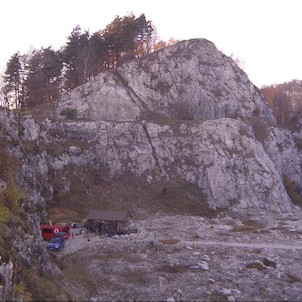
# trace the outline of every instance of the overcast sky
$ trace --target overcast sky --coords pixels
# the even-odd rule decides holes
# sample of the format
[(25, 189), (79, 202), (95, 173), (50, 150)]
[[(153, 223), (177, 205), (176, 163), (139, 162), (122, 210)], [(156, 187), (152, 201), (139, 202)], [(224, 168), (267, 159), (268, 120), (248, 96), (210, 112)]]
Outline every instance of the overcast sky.
[(179, 40), (195, 38), (205, 38), (213, 42), (217, 47), (227, 55), (233, 54), (244, 62), (244, 69), (253, 83), (259, 87), (276, 83), (280, 83), (294, 79), (302, 80), (302, 0), (155, 0), (82, 0), (0, 0), (0, 31), (1, 35), (0, 58), (0, 70), (4, 71), (7, 62), (12, 55), (19, 50), (21, 54), (28, 52), (31, 46), (35, 48), (52, 46), (56, 49), (65, 44), (73, 28), (77, 25), (91, 33), (104, 28), (113, 20), (116, 15), (123, 16), (132, 13), (137, 17), (144, 12), (147, 19), (153, 21), (161, 38), (166, 41), (172, 37)]

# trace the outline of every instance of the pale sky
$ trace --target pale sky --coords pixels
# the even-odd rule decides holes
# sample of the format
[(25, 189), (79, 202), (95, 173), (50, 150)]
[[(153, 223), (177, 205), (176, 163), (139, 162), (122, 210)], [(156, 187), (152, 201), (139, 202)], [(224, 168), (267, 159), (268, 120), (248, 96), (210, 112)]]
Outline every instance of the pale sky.
[(196, 38), (205, 38), (214, 43), (216, 47), (227, 55), (233, 54), (244, 62), (244, 69), (253, 83), (259, 87), (276, 83), (281, 83), (295, 79), (302, 80), (302, 0), (136, 0), (54, 0), (50, 1), (42, 0), (1, 0), (0, 5), (0, 32), (1, 36), (0, 57), (0, 72), (3, 72), (10, 57), (19, 50), (21, 54), (27, 53), (31, 46), (35, 48), (52, 46), (57, 49), (64, 45), (73, 28), (77, 25), (91, 33), (103, 29), (113, 20), (116, 15), (123, 16), (132, 13), (137, 17), (144, 12), (147, 19), (153, 22), (161, 39), (166, 41), (173, 37), (180, 40)]

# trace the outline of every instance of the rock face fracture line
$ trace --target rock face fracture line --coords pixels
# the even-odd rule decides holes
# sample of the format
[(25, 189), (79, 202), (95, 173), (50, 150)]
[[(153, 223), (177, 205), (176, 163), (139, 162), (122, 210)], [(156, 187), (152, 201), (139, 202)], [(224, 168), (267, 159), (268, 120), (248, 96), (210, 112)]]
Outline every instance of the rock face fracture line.
[[(115, 72), (114, 73), (122, 85), (125, 87), (130, 98), (133, 102), (136, 105), (143, 110), (141, 111), (143, 112), (147, 112), (147, 107), (146, 105), (140, 98), (129, 84), (127, 80), (127, 79), (124, 78), (117, 69), (113, 71)], [(138, 102), (135, 101), (137, 100)]]
[(151, 137), (147, 129), (146, 122), (144, 121), (142, 121), (142, 126), (145, 133), (148, 141), (151, 147), (152, 153), (152, 155), (155, 161), (155, 166), (160, 173), (162, 175), (164, 175), (169, 181), (169, 176), (167, 174), (162, 168), (159, 162), (159, 159), (158, 159), (155, 147), (153, 146)]

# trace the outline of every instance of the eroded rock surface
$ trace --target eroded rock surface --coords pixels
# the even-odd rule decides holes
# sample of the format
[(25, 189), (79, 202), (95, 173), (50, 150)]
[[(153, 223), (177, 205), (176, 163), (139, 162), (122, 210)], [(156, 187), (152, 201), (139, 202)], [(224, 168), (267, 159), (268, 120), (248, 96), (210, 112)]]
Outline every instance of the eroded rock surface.
[[(73, 167), (87, 167), (105, 180), (118, 176), (134, 175), (149, 183), (163, 180), (171, 182), (178, 179), (197, 186), (206, 197), (208, 205), (212, 208), (225, 208), (232, 204), (236, 204), (242, 207), (253, 207), (264, 208), (280, 211), (291, 211), (292, 203), (283, 184), (283, 178), (285, 174), (296, 187), (300, 187), (302, 174), (298, 154), (291, 133), (273, 126), (274, 119), (260, 92), (249, 80), (244, 72), (229, 58), (218, 51), (213, 43), (202, 39), (196, 39), (178, 43), (142, 58), (124, 64), (116, 69), (100, 74), (85, 84), (61, 96), (57, 104), (56, 111), (59, 117), (62, 110), (76, 110), (78, 118), (73, 121), (45, 119), (42, 123), (36, 123), (29, 115), (22, 118), (16, 127), (13, 122), (14, 117), (8, 115), (5, 122), (3, 115), (0, 120), (6, 128), (7, 122), (12, 125), (12, 137), (19, 138), (28, 145), (35, 145), (25, 157), (20, 149), (14, 148), (15, 155), (24, 160), (19, 175), (19, 182), (30, 188), (32, 198), (35, 202), (51, 200), (55, 190), (51, 182)], [(72, 182), (66, 174), (61, 182)]]
[[(234, 203), (242, 207), (253, 207), (264, 208), (280, 211), (291, 211), (292, 204), (285, 189), (283, 182), (283, 175), (287, 175), (297, 182), (301, 177), (301, 171), (297, 154), (291, 137), (287, 133), (272, 127), (267, 130), (270, 134), (265, 148), (256, 138), (252, 127), (241, 121), (227, 118), (202, 122), (178, 122), (171, 125), (146, 122), (108, 122), (104, 121), (96, 122), (46, 122), (37, 126), (36, 130), (21, 131), (25, 141), (38, 137), (35, 141), (38, 145), (43, 146), (43, 151), (32, 155), (30, 160), (24, 159), (19, 178), (33, 184), (36, 178), (45, 180), (43, 184), (44, 189), (37, 185), (35, 189), (31, 188), (34, 200), (42, 198), (40, 191), (52, 193), (51, 182), (48, 177), (50, 170), (58, 175), (74, 166), (81, 167), (88, 167), (106, 179), (110, 179), (115, 176), (132, 175), (143, 178), (148, 182), (163, 180), (171, 182), (178, 179), (197, 185), (206, 196), (211, 208), (225, 208)], [(62, 146), (55, 151), (56, 146)], [(28, 125), (28, 122), (20, 125)], [(29, 134), (35, 132), (35, 136)]]
[(113, 120), (118, 121), (144, 119), (150, 117), (164, 117), (191, 120), (203, 120), (227, 117), (237, 118), (250, 116), (255, 113), (269, 120), (273, 120), (272, 114), (268, 109), (260, 92), (249, 80), (246, 74), (237, 66), (232, 59), (219, 52), (213, 43), (203, 39), (196, 39), (181, 42), (140, 59), (124, 64), (115, 70), (102, 73), (83, 85), (76, 88), (61, 96), (57, 110), (58, 115), (66, 108), (75, 109), (79, 117), (94, 120)]

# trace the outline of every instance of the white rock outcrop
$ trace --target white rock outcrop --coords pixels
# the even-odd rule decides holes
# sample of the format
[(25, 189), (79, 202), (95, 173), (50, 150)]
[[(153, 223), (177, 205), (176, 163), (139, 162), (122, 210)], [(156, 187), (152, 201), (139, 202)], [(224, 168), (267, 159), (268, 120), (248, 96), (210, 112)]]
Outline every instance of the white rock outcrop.
[[(14, 151), (22, 163), (17, 181), (32, 192), (32, 198), (35, 203), (50, 200), (54, 191), (52, 180), (72, 167), (88, 168), (101, 177), (108, 180), (116, 176), (133, 175), (149, 183), (163, 180), (170, 182), (179, 181), (197, 186), (211, 208), (226, 208), (230, 206), (264, 208), (279, 211), (291, 211), (292, 203), (282, 182), (285, 174), (298, 188), (301, 183), (302, 173), (298, 154), (291, 133), (273, 126), (275, 121), (259, 90), (249, 81), (245, 73), (229, 58), (217, 50), (213, 43), (202, 39), (181, 42), (140, 59), (129, 62), (114, 70), (100, 74), (87, 83), (61, 96), (56, 108), (58, 117), (64, 108), (76, 109), (78, 119), (70, 121), (60, 119), (53, 121), (48, 119), (38, 124), (27, 115), (14, 125), (15, 117), (6, 113), (0, 113), (0, 123), (7, 131), (11, 131), (14, 140), (20, 139), (20, 143), (30, 143), (32, 149), (26, 156), (20, 148)], [(64, 182), (69, 185), (68, 173), (64, 173)], [(35, 142), (37, 148), (32, 148)]]
[(123, 121), (141, 119), (148, 117), (161, 117), (191, 120), (204, 120), (228, 117), (234, 118), (251, 116), (253, 114), (258, 114), (269, 120), (273, 120), (272, 114), (268, 109), (260, 92), (249, 80), (247, 76), (232, 59), (219, 52), (214, 44), (204, 39), (196, 39), (183, 41), (142, 58), (124, 64), (116, 69), (98, 75), (85, 84), (74, 89), (61, 96), (57, 110), (58, 117), (62, 110), (67, 108), (76, 110), (78, 117), (93, 120), (106, 120)]
[(69, 149), (64, 150), (59, 156), (48, 155), (48, 162), (51, 168), (58, 172), (70, 165), (89, 166), (100, 171), (109, 178), (119, 175), (126, 175), (130, 174), (144, 178), (149, 182), (164, 179), (170, 181), (178, 179), (197, 185), (207, 196), (211, 208), (224, 208), (236, 203), (240, 206), (265, 208), (280, 211), (290, 211), (291, 203), (283, 184), (282, 175), (291, 172), (296, 178), (301, 177), (301, 169), (297, 166), (291, 166), (285, 163), (297, 161), (294, 146), (289, 144), (288, 151), (284, 148), (283, 152), (288, 155), (276, 158), (268, 154), (262, 144), (255, 138), (251, 127), (240, 121), (227, 118), (223, 119), (191, 123), (181, 123), (171, 126), (152, 123), (128, 122), (70, 122), (53, 124), (50, 133), (55, 129), (65, 134), (61, 142), (72, 139), (76, 134), (78, 140), (86, 140), (90, 144), (80, 153), (76, 153)]

